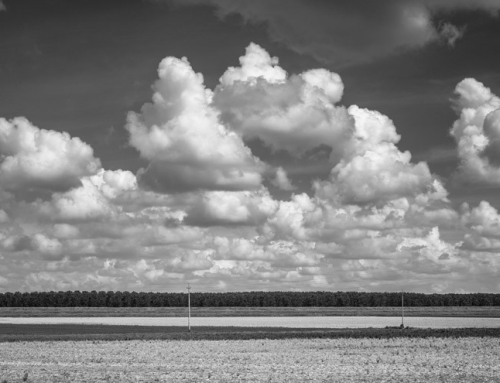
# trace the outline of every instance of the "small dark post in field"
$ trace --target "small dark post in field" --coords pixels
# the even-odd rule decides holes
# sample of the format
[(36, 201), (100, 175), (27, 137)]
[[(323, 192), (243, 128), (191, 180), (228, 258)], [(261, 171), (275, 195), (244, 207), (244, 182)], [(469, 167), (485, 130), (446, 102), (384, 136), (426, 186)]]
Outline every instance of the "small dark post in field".
[(402, 315), (402, 321), (401, 328), (404, 328), (404, 304), (403, 291), (402, 289), (401, 298)]
[(191, 331), (190, 322), (190, 290), (191, 288), (189, 282), (187, 287), (188, 293), (188, 329), (189, 333)]

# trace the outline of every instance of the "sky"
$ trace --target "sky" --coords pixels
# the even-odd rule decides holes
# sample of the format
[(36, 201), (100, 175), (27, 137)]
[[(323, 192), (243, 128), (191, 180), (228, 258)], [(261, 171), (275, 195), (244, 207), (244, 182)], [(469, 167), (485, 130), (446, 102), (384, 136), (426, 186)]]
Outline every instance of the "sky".
[(181, 292), (189, 281), (194, 291), (407, 291), (427, 293), (500, 292), (500, 1), (492, 0), (200, 0), (2, 0), (0, 8), (0, 291), (103, 290)]

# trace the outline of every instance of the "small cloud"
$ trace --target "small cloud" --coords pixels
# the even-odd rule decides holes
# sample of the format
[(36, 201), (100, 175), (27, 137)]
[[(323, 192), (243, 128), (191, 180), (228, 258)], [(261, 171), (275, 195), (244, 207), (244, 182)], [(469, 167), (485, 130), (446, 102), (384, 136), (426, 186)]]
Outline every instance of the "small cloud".
[(0, 0), (0, 12), (3, 11), (7, 11), (7, 8), (4, 3), (3, 0)]
[(288, 177), (286, 171), (281, 167), (279, 167), (276, 172), (275, 178), (271, 180), (271, 183), (275, 186), (282, 190), (289, 191), (295, 190), (296, 188), (291, 182)]
[(457, 40), (461, 39), (466, 31), (466, 26), (459, 28), (455, 26), (450, 23), (444, 23), (439, 29), (438, 33), (441, 39), (447, 43), (449, 47), (454, 47)]

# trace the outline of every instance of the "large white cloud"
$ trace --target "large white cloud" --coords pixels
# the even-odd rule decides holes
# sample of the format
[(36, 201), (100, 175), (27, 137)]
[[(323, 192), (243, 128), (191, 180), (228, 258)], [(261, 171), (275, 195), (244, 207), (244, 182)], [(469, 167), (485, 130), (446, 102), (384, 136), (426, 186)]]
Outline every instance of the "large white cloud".
[(461, 245), (460, 242), (453, 245), (441, 240), (439, 229), (438, 227), (433, 227), (426, 237), (406, 238), (398, 245), (397, 250), (401, 252), (405, 251), (409, 251), (412, 257), (416, 257), (416, 259), (411, 259), (412, 262), (419, 261), (429, 261), (438, 266), (442, 261), (442, 265), (448, 265), (449, 263), (458, 261), (456, 258), (458, 251), (457, 247)]
[(454, 101), (454, 107), (459, 114), (459, 119), (454, 123), (450, 132), (457, 142), (460, 165), (458, 172), (458, 179), (468, 182), (500, 185), (500, 98), (492, 93), (485, 85), (472, 78), (467, 78), (460, 82), (455, 89), (457, 97)]
[(477, 207), (470, 209), (468, 204), (464, 204), (462, 207), (462, 222), (467, 226), (476, 234), (486, 237), (500, 238), (500, 216), (497, 209), (492, 206), (488, 201), (481, 201)]
[(69, 221), (85, 221), (99, 219), (108, 218), (117, 212), (119, 207), (115, 206), (111, 201), (123, 192), (136, 189), (137, 188), (136, 177), (129, 171), (118, 170), (114, 171), (101, 169), (95, 176), (86, 177), (80, 178), (81, 186), (75, 188), (63, 193), (53, 193), (51, 201), (42, 202), (36, 201), (33, 203), (42, 215), (54, 220)]
[(337, 165), (331, 170), (330, 180), (316, 184), (316, 192), (323, 196), (341, 200), (348, 203), (367, 203), (400, 198), (406, 196), (415, 196), (431, 188), (434, 180), (426, 163), (422, 162), (414, 165), (411, 161), (411, 154), (407, 152), (401, 152), (396, 145), (400, 138), (391, 120), (378, 112), (362, 109), (356, 106), (352, 106), (347, 110), (354, 121), (354, 132), (351, 138), (346, 144), (345, 154)]
[(402, 153), (393, 146), (381, 147), (377, 150), (371, 150), (348, 161), (343, 161), (332, 170), (332, 192), (338, 194), (344, 202), (364, 203), (395, 199), (405, 196), (414, 196), (424, 191), (431, 186), (433, 179), (427, 165), (422, 162), (415, 165), (410, 163), (411, 155), (407, 152)]
[(136, 148), (142, 156), (150, 161), (149, 167), (138, 173), (139, 181), (144, 187), (161, 192), (180, 192), (199, 189), (216, 190), (247, 190), (259, 187), (265, 166), (257, 159), (252, 154), (237, 135), (220, 124), (217, 111), (211, 106), (212, 92), (204, 87), (202, 75), (194, 72), (187, 60), (168, 57), (162, 61), (158, 69), (159, 79), (154, 86), (155, 93), (151, 104), (144, 104), (140, 114), (130, 112), (128, 118), (126, 129), (130, 132), (130, 144)]
[(89, 176), (96, 173), (100, 167), (100, 161), (93, 156), (93, 149), (78, 138), (72, 137), (67, 133), (40, 129), (31, 124), (27, 119), (20, 117), (9, 120), (0, 118), (0, 184), (2, 188), (9, 190), (32, 189), (45, 189), (55, 191), (62, 191), (80, 185), (79, 179), (84, 176)]
[(276, 150), (284, 149), (297, 156), (322, 144), (339, 149), (349, 136), (352, 122), (345, 108), (333, 105), (342, 98), (344, 86), (339, 76), (324, 69), (314, 69), (289, 77), (285, 71), (278, 66), (278, 59), (271, 57), (267, 51), (252, 42), (247, 48), (244, 56), (240, 57), (240, 67), (228, 69), (222, 76), (214, 94), (213, 104), (221, 113), (222, 120), (233, 130), (239, 133), (246, 139), (260, 138), (262, 141)]
[(278, 202), (273, 199), (265, 189), (260, 191), (226, 192), (221, 191), (204, 193), (188, 210), (184, 222), (191, 225), (205, 226), (228, 225), (257, 225), (263, 222), (277, 210), (278, 206)]
[[(320, 69), (307, 71), (298, 76), (287, 77), (286, 73), (277, 66), (278, 60), (272, 57), (262, 48), (255, 44), (249, 44), (245, 55), (240, 58), (241, 67), (231, 68), (222, 76), (214, 94), (213, 105), (220, 110), (223, 121), (247, 139), (258, 138), (275, 149), (286, 149), (293, 155), (300, 155), (316, 147), (325, 146), (331, 149), (330, 160), (334, 166), (329, 180), (320, 186), (324, 194), (330, 193), (332, 198), (340, 198), (345, 202), (365, 203), (391, 199), (409, 195), (414, 196), (430, 188), (434, 180), (426, 163), (412, 164), (410, 152), (400, 152), (396, 145), (400, 139), (391, 120), (380, 113), (353, 106), (347, 108), (334, 106), (342, 97), (343, 85), (339, 75)], [(290, 188), (283, 177), (282, 184)]]

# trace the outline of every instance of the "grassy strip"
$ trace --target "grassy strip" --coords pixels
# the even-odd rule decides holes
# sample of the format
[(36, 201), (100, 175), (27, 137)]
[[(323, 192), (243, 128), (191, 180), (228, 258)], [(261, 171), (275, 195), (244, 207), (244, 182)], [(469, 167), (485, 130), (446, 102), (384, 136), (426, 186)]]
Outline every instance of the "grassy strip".
[[(190, 314), (194, 317), (214, 317), (285, 316), (399, 316), (401, 312), (401, 307), (193, 307)], [(110, 307), (0, 307), (0, 317), (183, 317), (187, 316), (187, 307), (120, 307), (116, 308)], [(454, 306), (450, 307), (405, 307), (405, 316), (412, 317), (473, 317), (500, 318), (500, 306)]]
[(238, 327), (198, 327), (189, 332), (185, 328), (174, 326), (170, 327), (75, 325), (22, 325), (11, 324), (0, 326), (0, 342), (32, 341), (105, 341), (146, 340), (240, 340), (263, 339), (283, 339), (306, 338), (310, 339), (323, 338), (327, 339), (348, 338), (370, 338), (385, 339), (405, 337), (410, 338), (426, 338), (491, 337), (500, 338), (500, 328), (466, 328), (456, 329), (388, 328), (338, 329), (283, 328), (279, 327), (275, 328), (267, 327), (258, 328)]

